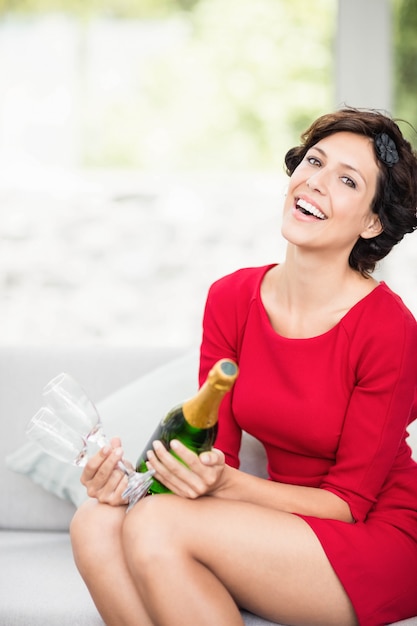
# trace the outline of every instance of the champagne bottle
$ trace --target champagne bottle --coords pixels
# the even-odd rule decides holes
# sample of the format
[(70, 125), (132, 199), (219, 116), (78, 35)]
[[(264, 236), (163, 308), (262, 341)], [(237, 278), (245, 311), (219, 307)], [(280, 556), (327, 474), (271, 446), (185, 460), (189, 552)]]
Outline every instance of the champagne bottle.
[[(195, 396), (172, 408), (162, 420), (154, 432), (143, 452), (137, 461), (136, 472), (146, 472), (147, 451), (152, 449), (152, 442), (159, 439), (171, 453), (176, 456), (169, 446), (171, 439), (177, 439), (197, 454), (212, 449), (217, 433), (218, 411), (222, 400), (225, 395), (232, 387), (238, 375), (238, 367), (235, 362), (229, 359), (220, 359), (211, 369), (206, 380)], [(168, 489), (154, 477), (147, 493), (169, 493)]]

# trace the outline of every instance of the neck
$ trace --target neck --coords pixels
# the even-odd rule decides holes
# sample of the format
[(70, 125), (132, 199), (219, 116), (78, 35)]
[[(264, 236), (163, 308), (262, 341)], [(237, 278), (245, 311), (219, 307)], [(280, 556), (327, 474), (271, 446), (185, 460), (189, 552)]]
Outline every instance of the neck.
[(339, 262), (332, 253), (331, 259), (301, 250), (290, 243), (287, 248), (285, 263), (280, 266), (281, 278), (280, 284), (283, 296), (287, 299), (288, 305), (295, 308), (300, 307), (305, 311), (309, 309), (315, 309), (336, 299), (348, 289), (352, 284), (364, 280), (360, 275), (349, 267), (344, 256)]

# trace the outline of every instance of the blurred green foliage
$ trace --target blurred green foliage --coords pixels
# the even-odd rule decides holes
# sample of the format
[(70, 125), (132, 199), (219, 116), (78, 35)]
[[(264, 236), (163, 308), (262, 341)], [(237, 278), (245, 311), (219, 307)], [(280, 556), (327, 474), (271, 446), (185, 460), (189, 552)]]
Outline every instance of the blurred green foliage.
[(191, 10), (200, 0), (0, 0), (0, 14), (11, 13), (29, 14), (53, 12), (63, 12), (74, 15), (90, 16), (105, 15), (114, 17), (131, 19), (138, 18), (163, 17), (174, 13), (180, 10)]
[(85, 164), (96, 166), (111, 162), (122, 167), (165, 168), (275, 169), (282, 167), (284, 153), (311, 121), (332, 106), (332, 56), (335, 15), (333, 0), (316, 0), (314, 13), (308, 0), (200, 0), (190, 12), (177, 11), (164, 21), (171, 34), (178, 33), (177, 44), (163, 47), (150, 58), (145, 67), (132, 64), (131, 69), (139, 86), (133, 97), (128, 99), (116, 92), (106, 95), (106, 100), (99, 103), (89, 99), (90, 109), (86, 111), (85, 125), (89, 138), (85, 154)]
[[(41, 16), (51, 12), (65, 14), (80, 23), (81, 82), (85, 92), (82, 96), (83, 160), (85, 165), (98, 166), (187, 168), (192, 167), (267, 168), (280, 166), (285, 151), (312, 119), (333, 106), (333, 58), (337, 0), (316, 0), (313, 11), (310, 0), (155, 0), (0, 0), (0, 19), (9, 16)], [(175, 38), (176, 45), (163, 45), (148, 58), (145, 66), (135, 58), (127, 59), (129, 80), (135, 87), (128, 98), (123, 90), (101, 93), (89, 83), (86, 51), (92, 26), (97, 19), (115, 20), (115, 24), (130, 20), (142, 27), (156, 28), (163, 23), (167, 25), (167, 36)], [(403, 130), (413, 144), (417, 142), (417, 69), (417, 0), (391, 0), (393, 16), (394, 82), (394, 116), (409, 121), (411, 126), (403, 125)]]
[(394, 31), (393, 35), (394, 45), (394, 115), (408, 121), (415, 129), (402, 124), (402, 129), (414, 146), (417, 146), (417, 125), (417, 0), (394, 0), (393, 4), (394, 24)]
[(170, 5), (169, 0), (140, 0), (140, 2), (135, 2), (135, 0), (0, 0), (0, 13), (34, 14), (39, 13), (44, 14), (50, 12), (63, 12), (74, 15), (85, 15), (108, 14), (121, 17), (129, 17), (146, 16), (152, 11), (165, 13)]
[[(283, 157), (288, 147), (297, 142), (300, 134), (313, 119), (333, 106), (333, 55), (337, 0), (316, 0), (313, 10), (310, 0), (174, 0), (0, 0), (0, 15), (42, 15), (49, 12), (64, 13), (79, 22), (79, 58), (82, 141), (82, 161), (85, 166), (173, 169), (195, 168), (204, 169), (282, 169)], [(125, 59), (123, 72), (130, 89), (101, 87), (106, 80), (96, 76), (90, 66), (91, 45), (97, 21), (113, 20), (113, 26), (121, 32), (127, 22), (137, 25), (139, 37), (145, 37), (152, 28), (158, 36), (165, 28), (166, 40), (144, 60), (133, 56)], [(117, 65), (108, 70), (118, 74)], [(109, 66), (114, 62), (109, 55)]]

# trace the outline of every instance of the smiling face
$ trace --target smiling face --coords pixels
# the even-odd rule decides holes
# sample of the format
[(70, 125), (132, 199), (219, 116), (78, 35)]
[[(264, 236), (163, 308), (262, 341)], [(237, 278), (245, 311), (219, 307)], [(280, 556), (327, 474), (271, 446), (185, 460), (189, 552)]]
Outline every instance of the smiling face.
[(371, 138), (349, 132), (338, 132), (323, 139), (309, 149), (304, 158), (294, 171), (291, 177), (284, 207), (282, 233), (288, 242), (303, 248), (326, 251), (337, 250), (348, 256), (359, 237), (367, 238), (376, 237), (382, 230), (378, 216), (371, 211), (372, 202), (375, 195), (378, 175), (378, 167)]

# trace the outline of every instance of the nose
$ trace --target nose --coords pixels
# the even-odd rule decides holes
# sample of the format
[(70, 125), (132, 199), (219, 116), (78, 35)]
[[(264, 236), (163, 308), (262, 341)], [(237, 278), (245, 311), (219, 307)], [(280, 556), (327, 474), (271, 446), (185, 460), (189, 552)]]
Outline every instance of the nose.
[(312, 191), (316, 191), (324, 195), (326, 188), (326, 178), (324, 170), (318, 170), (307, 179), (306, 184)]

